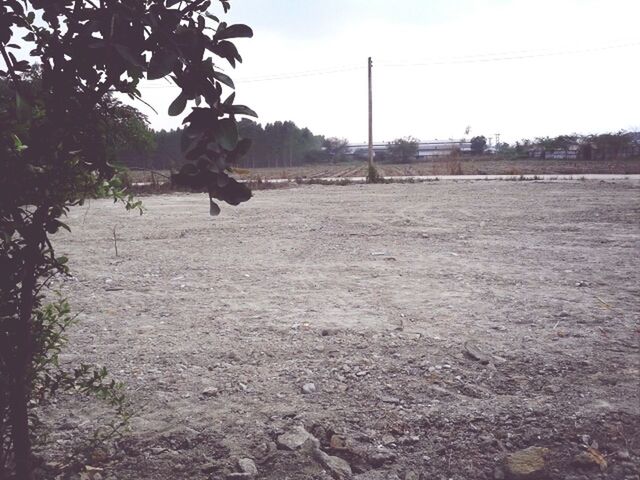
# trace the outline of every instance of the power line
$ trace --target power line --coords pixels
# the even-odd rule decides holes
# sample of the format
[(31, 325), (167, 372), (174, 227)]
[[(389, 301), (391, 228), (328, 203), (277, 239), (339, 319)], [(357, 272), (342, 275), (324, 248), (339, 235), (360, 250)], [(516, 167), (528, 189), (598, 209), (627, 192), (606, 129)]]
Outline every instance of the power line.
[[(572, 55), (591, 53), (610, 50), (636, 47), (640, 46), (640, 42), (628, 43), (583, 49), (541, 52), (529, 51), (520, 51), (497, 53), (478, 54), (441, 59), (423, 60), (415, 62), (379, 63), (379, 67), (397, 68), (442, 65), (452, 65), (497, 62)], [(236, 83), (251, 83), (286, 80), (343, 73), (365, 69), (367, 67), (360, 65), (348, 65), (339, 67), (293, 72), (277, 73), (236, 79)], [(144, 85), (139, 88), (149, 89), (176, 88), (172, 83), (163, 85)]]
[(469, 56), (456, 57), (449, 59), (438, 59), (415, 62), (393, 63), (380, 63), (384, 67), (401, 67), (424, 66), (440, 65), (459, 64), (467, 64), (516, 60), (580, 54), (634, 47), (640, 46), (640, 42), (630, 43), (583, 49), (544, 52), (536, 53), (532, 51), (526, 51), (498, 54), (481, 54)]
[[(347, 66), (318, 70), (312, 70), (296, 72), (274, 74), (252, 77), (239, 78), (235, 80), (235, 82), (242, 83), (265, 82), (263, 81), (283, 80), (332, 74), (365, 69), (366, 67), (359, 65), (350, 65), (352, 66)], [(169, 84), (165, 85), (157, 85), (141, 86), (140, 88), (150, 89), (169, 88), (177, 87), (173, 84)]]
[(366, 68), (366, 67), (359, 65), (353, 65), (351, 66), (339, 67), (323, 70), (315, 70), (303, 72), (295, 72), (287, 74), (276, 74), (259, 77), (238, 78), (238, 82), (246, 83), (266, 81), (287, 79), (331, 74), (359, 70)]

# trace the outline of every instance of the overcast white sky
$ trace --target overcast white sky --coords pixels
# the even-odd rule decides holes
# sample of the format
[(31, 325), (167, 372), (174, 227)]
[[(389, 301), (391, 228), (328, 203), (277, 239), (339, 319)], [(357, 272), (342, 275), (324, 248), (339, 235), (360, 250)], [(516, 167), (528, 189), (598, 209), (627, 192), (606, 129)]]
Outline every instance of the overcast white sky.
[[(237, 102), (247, 104), (259, 113), (261, 123), (287, 119), (310, 128), (314, 133), (348, 138), (351, 142), (364, 142), (367, 137), (367, 98), (366, 59), (371, 55), (374, 63), (374, 139), (382, 142), (409, 135), (424, 139), (463, 137), (466, 126), (471, 126), (471, 135), (500, 133), (504, 141), (573, 132), (584, 133), (640, 129), (640, 0), (395, 0), (234, 0), (227, 21), (247, 23), (254, 29), (255, 38), (236, 42), (245, 61), (236, 71), (221, 63), (236, 81)], [(158, 116), (146, 108), (153, 128), (175, 128), (181, 121), (164, 114), (178, 91), (161, 82), (154, 82), (143, 89), (143, 95), (159, 112)]]

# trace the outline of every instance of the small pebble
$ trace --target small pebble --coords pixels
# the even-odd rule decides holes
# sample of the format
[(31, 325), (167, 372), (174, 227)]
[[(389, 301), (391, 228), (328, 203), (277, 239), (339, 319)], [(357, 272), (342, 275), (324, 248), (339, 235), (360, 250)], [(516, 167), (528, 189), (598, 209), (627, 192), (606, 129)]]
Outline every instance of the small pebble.
[(302, 392), (305, 394), (312, 394), (316, 392), (316, 387), (314, 383), (307, 383), (302, 386)]

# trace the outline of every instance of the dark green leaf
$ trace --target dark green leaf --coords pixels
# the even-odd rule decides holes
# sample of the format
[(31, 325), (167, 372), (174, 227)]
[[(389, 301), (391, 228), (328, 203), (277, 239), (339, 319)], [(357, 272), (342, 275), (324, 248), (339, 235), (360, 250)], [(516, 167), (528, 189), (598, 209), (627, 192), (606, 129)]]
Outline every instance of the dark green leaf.
[(253, 35), (253, 31), (249, 26), (242, 24), (233, 24), (235, 25), (230, 25), (224, 29), (217, 32), (213, 37), (218, 40), (233, 38), (251, 38)]
[(257, 113), (255, 111), (248, 107), (243, 105), (233, 105), (231, 109), (231, 113), (238, 115), (245, 115), (249, 116), (258, 117)]
[(252, 195), (251, 190), (244, 184), (232, 178), (230, 178), (226, 186), (214, 188), (212, 193), (215, 198), (222, 200), (232, 205), (237, 205), (250, 199)]
[(175, 116), (179, 115), (183, 112), (186, 107), (187, 97), (182, 92), (171, 104), (168, 110), (169, 116)]
[(210, 200), (210, 215), (212, 216), (216, 216), (220, 214), (221, 210), (219, 206), (211, 199)]
[(25, 72), (29, 71), (31, 67), (29, 62), (25, 60), (22, 60), (15, 63), (14, 62), (13, 69), (17, 72)]
[(248, 138), (244, 138), (240, 140), (239, 141), (234, 152), (234, 154), (240, 157), (248, 153), (250, 149), (252, 144), (252, 140)]
[(139, 59), (134, 56), (131, 52), (127, 46), (119, 44), (113, 44), (114, 47), (123, 60), (124, 60), (131, 66), (143, 68)]
[(217, 142), (224, 150), (233, 151), (236, 147), (238, 143), (238, 132), (237, 123), (232, 118), (224, 118), (219, 121), (217, 127), (215, 137)]
[(216, 43), (211, 41), (210, 50), (221, 58), (225, 58), (234, 68), (237, 61), (241, 63), (242, 59), (235, 45), (231, 42), (224, 40)]
[[(65, 223), (59, 220), (56, 220), (58, 226), (63, 228), (69, 232), (71, 232), (71, 230), (69, 226)], [(66, 257), (62, 257), (60, 258), (66, 259)]]
[(23, 145), (22, 141), (20, 139), (17, 135), (13, 134), (12, 135), (14, 146), (16, 149), (20, 149)]
[(162, 78), (172, 72), (179, 60), (177, 53), (166, 49), (162, 49), (154, 53), (150, 61), (147, 73), (147, 79), (153, 80)]
[(235, 86), (232, 79), (227, 75), (219, 71), (214, 71), (212, 74), (213, 77), (222, 83), (230, 87), (231, 88), (235, 88)]

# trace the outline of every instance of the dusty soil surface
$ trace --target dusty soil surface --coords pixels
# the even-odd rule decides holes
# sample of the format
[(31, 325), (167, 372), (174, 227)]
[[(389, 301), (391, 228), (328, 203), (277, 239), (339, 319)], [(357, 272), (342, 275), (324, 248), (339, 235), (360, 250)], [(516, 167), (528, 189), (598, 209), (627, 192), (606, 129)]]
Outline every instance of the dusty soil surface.
[[(392, 164), (380, 163), (376, 165), (380, 174), (384, 176), (443, 175), (520, 175), (567, 174), (572, 175), (589, 174), (640, 174), (640, 159), (624, 159), (604, 161), (536, 159), (508, 159), (497, 157), (468, 157), (462, 156), (457, 158), (447, 157), (436, 157), (432, 160), (403, 164)], [(266, 168), (251, 169), (247, 177), (251, 179), (295, 178), (308, 179), (328, 177), (359, 177), (368, 175), (366, 161), (341, 163), (333, 165), (314, 165), (298, 167)]]
[[(529, 447), (547, 447), (546, 468), (549, 479), (640, 479), (640, 187), (630, 182), (503, 182), (485, 181), (387, 185), (313, 186), (258, 192), (246, 205), (224, 208), (220, 217), (210, 218), (204, 194), (176, 194), (144, 198), (147, 213), (138, 217), (105, 200), (71, 211), (72, 233), (56, 237), (58, 251), (69, 255), (74, 278), (54, 284), (81, 314), (63, 359), (64, 363), (93, 362), (106, 366), (116, 379), (126, 382), (128, 394), (138, 411), (128, 435), (91, 455), (86, 479), (194, 479), (258, 478), (271, 480), (348, 478), (341, 463), (309, 448), (309, 442), (297, 450), (284, 450), (282, 435), (302, 426), (319, 441), (321, 451), (347, 461), (355, 479), (499, 479), (510, 474), (500, 468), (504, 455)], [(48, 446), (39, 452), (46, 462), (41, 476), (54, 479), (69, 452), (89, 438), (100, 408), (97, 401), (64, 395), (39, 414), (53, 430)], [(589, 446), (605, 456), (607, 468), (574, 459)], [(257, 475), (242, 473), (237, 460), (249, 457), (257, 468)], [(119, 256), (115, 255), (112, 228), (116, 227)]]
[[(571, 175), (592, 174), (640, 174), (640, 158), (605, 161), (526, 159), (506, 159), (495, 157), (464, 157), (454, 158), (442, 157), (427, 161), (408, 164), (380, 164), (376, 165), (380, 174), (385, 176), (456, 175), (525, 175), (564, 174)], [(330, 177), (330, 178), (363, 177), (367, 175), (366, 161), (355, 162), (341, 163), (333, 165), (315, 165), (275, 168), (248, 168), (250, 173), (240, 176), (248, 180), (267, 179), (294, 179), (298, 178), (306, 180)], [(149, 172), (134, 171), (130, 173), (133, 182), (165, 181), (164, 177), (155, 175), (155, 179)], [(168, 175), (169, 171), (163, 171), (162, 175)]]

